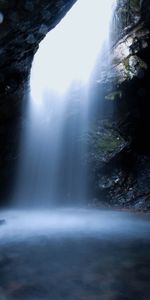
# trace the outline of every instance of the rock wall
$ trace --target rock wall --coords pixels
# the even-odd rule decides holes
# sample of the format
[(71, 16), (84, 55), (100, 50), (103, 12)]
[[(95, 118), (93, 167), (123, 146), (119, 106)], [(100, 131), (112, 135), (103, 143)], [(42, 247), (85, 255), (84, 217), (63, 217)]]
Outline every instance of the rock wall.
[[(150, 86), (149, 82), (150, 74), (150, 2), (146, 0), (141, 1), (123, 0), (118, 2), (112, 29), (113, 37), (113, 45), (109, 54), (111, 58), (111, 66), (107, 71), (105, 65), (97, 69), (94, 86), (95, 92), (94, 100), (97, 108), (103, 109), (103, 114), (96, 108), (95, 121), (95, 129), (91, 136), (90, 141), (95, 144), (92, 149), (93, 157), (89, 158), (92, 177), (90, 184), (95, 190), (95, 202), (104, 201), (113, 206), (146, 210), (150, 209), (150, 144), (149, 140), (150, 120), (149, 116), (150, 112)], [(89, 148), (91, 149), (90, 143)]]

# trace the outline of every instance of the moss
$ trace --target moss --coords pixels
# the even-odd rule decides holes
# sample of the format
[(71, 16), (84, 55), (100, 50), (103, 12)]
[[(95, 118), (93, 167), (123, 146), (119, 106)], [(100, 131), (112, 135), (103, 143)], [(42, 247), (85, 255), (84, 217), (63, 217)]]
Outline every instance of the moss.
[(103, 138), (99, 138), (97, 141), (97, 147), (96, 147), (99, 153), (100, 152), (111, 152), (115, 150), (120, 144), (120, 140), (116, 137), (109, 135), (111, 136), (104, 136)]
[(118, 139), (111, 136), (106, 136), (99, 140), (97, 145), (99, 149), (99, 151), (104, 151), (111, 152), (113, 151), (119, 146), (120, 142)]

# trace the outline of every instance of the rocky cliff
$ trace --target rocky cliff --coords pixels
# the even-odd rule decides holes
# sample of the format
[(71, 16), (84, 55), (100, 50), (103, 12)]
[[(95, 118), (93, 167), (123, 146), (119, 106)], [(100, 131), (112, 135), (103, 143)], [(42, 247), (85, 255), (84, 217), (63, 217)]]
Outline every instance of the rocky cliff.
[[(150, 110), (150, 104), (149, 100), (150, 94), (150, 86), (149, 82), (150, 74), (150, 5), (149, 1), (141, 1), (123, 0), (118, 2), (114, 18), (112, 29), (113, 43), (110, 53), (111, 63), (109, 69), (106, 69), (105, 64), (101, 65), (101, 68), (97, 68), (97, 72), (95, 77), (95, 81), (93, 85), (95, 90), (94, 100), (96, 104), (95, 120), (97, 120), (94, 131), (90, 133), (89, 152), (89, 158), (91, 171), (94, 175), (93, 180), (90, 184), (95, 190), (95, 202), (98, 203), (102, 199), (113, 206), (145, 210), (149, 210), (150, 206), (150, 144), (149, 140), (150, 120), (149, 116)], [(101, 115), (101, 113), (99, 107), (104, 109)]]

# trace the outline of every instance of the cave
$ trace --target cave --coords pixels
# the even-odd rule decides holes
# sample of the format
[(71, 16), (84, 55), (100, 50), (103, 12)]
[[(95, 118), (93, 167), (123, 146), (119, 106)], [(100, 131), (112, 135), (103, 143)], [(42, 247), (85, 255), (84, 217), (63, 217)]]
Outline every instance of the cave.
[(150, 108), (149, 98), (150, 94), (150, 0), (107, 0), (103, 3), (97, 0), (32, 0), (18, 1), (0, 0), (0, 25), (1, 29), (0, 52), (1, 57), (0, 86), (0, 237), (0, 299), (39, 300), (57, 299), (62, 300), (84, 299), (95, 300), (101, 299), (108, 300), (149, 300), (148, 278), (150, 274), (149, 250), (150, 244), (149, 236), (150, 186), (150, 145), (149, 140), (150, 120), (149, 116)]

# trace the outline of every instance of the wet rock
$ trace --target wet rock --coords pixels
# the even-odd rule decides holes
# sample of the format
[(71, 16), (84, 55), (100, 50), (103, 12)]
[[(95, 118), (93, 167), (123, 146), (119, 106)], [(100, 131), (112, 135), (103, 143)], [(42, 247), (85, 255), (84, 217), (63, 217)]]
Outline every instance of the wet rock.
[(36, 41), (36, 40), (33, 34), (31, 34), (27, 37), (26, 42), (30, 44), (34, 44)]
[(114, 185), (118, 184), (120, 180), (119, 176), (115, 175), (117, 176), (107, 177), (109, 176), (102, 176), (99, 181), (98, 184), (99, 189), (103, 189), (104, 190), (112, 188)]
[(48, 31), (48, 27), (44, 24), (42, 24), (39, 29), (39, 33), (44, 34), (45, 35)]
[[(111, 53), (105, 55), (110, 55), (112, 63), (111, 67), (107, 70), (102, 62), (102, 69), (97, 70), (96, 76), (97, 84), (97, 89), (104, 91), (99, 94), (103, 103), (102, 110), (105, 106), (105, 117), (109, 116), (113, 123), (112, 129), (118, 132), (128, 144), (122, 151), (113, 156), (112, 150), (112, 156), (108, 153), (104, 159), (103, 166), (99, 157), (92, 161), (94, 167), (99, 158), (99, 163), (96, 165), (95, 176), (91, 186), (96, 182), (96, 190), (99, 200), (105, 199), (117, 207), (132, 208), (138, 210), (142, 210), (146, 211), (149, 209), (150, 198), (149, 193), (150, 181), (149, 177), (150, 147), (148, 140), (150, 125), (149, 113), (150, 109), (149, 101), (150, 89), (149, 85), (150, 67), (149, 50), (150, 52), (150, 20), (149, 1), (145, 0), (141, 1), (129, 1), (123, 0), (118, 2), (118, 11), (115, 17), (116, 24), (120, 24), (117, 28), (114, 38), (114, 42)], [(118, 183), (114, 184), (113, 176), (117, 176), (117, 173), (120, 174)], [(126, 6), (130, 5), (130, 11)], [(121, 25), (120, 18), (123, 20)], [(93, 151), (93, 157), (96, 151)]]
[(88, 138), (89, 152), (89, 162), (93, 164), (95, 168), (99, 168), (98, 169), (111, 160), (123, 150), (128, 144), (128, 142), (123, 139), (118, 132), (113, 129), (109, 129), (99, 125), (99, 126), (89, 132)]
[(124, 35), (116, 43), (112, 48), (111, 52), (104, 54), (107, 56), (108, 54), (111, 59), (111, 67), (108, 69), (106, 69), (104, 61), (103, 63), (102, 61), (101, 72), (97, 74), (97, 82), (100, 84), (112, 83), (119, 84), (130, 80), (137, 76), (141, 70), (144, 71), (148, 68), (146, 61), (141, 56), (141, 51), (144, 51), (144, 49), (148, 49), (150, 42), (150, 28), (142, 28), (145, 26), (141, 23), (135, 27), (131, 28), (127, 35), (124, 31)]

